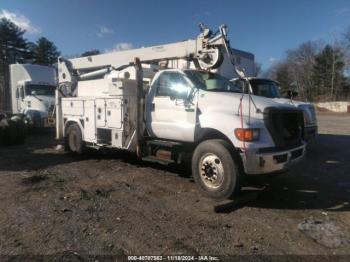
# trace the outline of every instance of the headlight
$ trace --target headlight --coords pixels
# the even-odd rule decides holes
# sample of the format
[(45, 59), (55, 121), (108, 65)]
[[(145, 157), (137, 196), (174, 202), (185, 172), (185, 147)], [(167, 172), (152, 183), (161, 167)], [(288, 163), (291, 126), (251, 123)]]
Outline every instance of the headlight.
[(235, 135), (238, 140), (243, 141), (249, 142), (258, 140), (260, 135), (260, 130), (256, 128), (238, 128), (234, 130), (235, 134)]

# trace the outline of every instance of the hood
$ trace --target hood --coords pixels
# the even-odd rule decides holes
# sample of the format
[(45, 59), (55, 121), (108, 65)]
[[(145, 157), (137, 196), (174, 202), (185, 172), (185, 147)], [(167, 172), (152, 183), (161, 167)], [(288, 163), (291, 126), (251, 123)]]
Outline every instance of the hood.
[(303, 105), (307, 104), (308, 105), (311, 103), (307, 103), (299, 101), (293, 100), (286, 98), (272, 98), (272, 100), (278, 103), (283, 103), (290, 104), (296, 106)]
[[(218, 92), (213, 92), (201, 90), (199, 92), (199, 104), (200, 108), (206, 111), (216, 111), (225, 112), (229, 114), (238, 114), (241, 100), (242, 98), (242, 107), (243, 115), (246, 116), (249, 114), (249, 95), (240, 93)], [(272, 99), (267, 98), (259, 96), (251, 95), (251, 99), (250, 106), (251, 117), (263, 119), (263, 114), (260, 112), (264, 112), (265, 108), (272, 107), (278, 108), (295, 109), (293, 105), (286, 103), (277, 102)]]

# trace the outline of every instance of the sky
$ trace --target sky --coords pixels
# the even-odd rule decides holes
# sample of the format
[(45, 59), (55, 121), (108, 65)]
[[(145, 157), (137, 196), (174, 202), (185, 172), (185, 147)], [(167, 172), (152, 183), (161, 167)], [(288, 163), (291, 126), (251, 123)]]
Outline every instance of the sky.
[(25, 37), (30, 41), (34, 41), (43, 35), (54, 42), (63, 55), (74, 56), (88, 50), (97, 49), (103, 51), (120, 50), (175, 42), (195, 38), (199, 32), (198, 24), (201, 22), (215, 30), (222, 24), (226, 24), (229, 29), (229, 37), (232, 47), (253, 53), (257, 62), (261, 63), (264, 70), (284, 57), (286, 50), (296, 47), (303, 42), (310, 40), (334, 41), (335, 37), (343, 32), (350, 24), (350, 0), (310, 0), (306, 1), (298, 0), (254, 0), (246, 1), (242, 0), (190, 1), (130, 0), (126, 1), (110, 0), (89, 1), (75, 0), (0, 0), (0, 17), (8, 18), (27, 31)]

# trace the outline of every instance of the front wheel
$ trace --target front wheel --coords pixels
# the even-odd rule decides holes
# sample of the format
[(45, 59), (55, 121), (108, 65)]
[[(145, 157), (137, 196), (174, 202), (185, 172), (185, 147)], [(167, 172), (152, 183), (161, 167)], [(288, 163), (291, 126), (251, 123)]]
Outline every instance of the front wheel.
[(232, 151), (230, 147), (230, 144), (223, 140), (217, 139), (205, 141), (199, 144), (195, 150), (192, 159), (192, 173), (197, 184), (201, 192), (205, 195), (216, 200), (222, 200), (230, 197), (240, 189), (240, 184), (239, 182), (241, 174), (238, 163), (235, 162)]
[(82, 134), (80, 128), (77, 124), (72, 124), (68, 127), (67, 132), (66, 143), (66, 147), (69, 151), (74, 153), (81, 154), (84, 152), (85, 146), (84, 142), (82, 138)]

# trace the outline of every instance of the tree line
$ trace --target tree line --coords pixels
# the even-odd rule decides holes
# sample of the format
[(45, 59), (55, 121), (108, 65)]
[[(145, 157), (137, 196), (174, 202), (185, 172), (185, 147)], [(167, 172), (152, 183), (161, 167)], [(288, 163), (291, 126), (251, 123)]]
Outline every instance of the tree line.
[(291, 50), (286, 51), (285, 57), (280, 61), (272, 65), (267, 71), (264, 76), (278, 81), (281, 85), (282, 93), (291, 90), (298, 91), (300, 100), (313, 101), (329, 101), (350, 100), (350, 80), (349, 76), (350, 66), (350, 26), (338, 39), (332, 43), (324, 43), (321, 41), (308, 41)]

